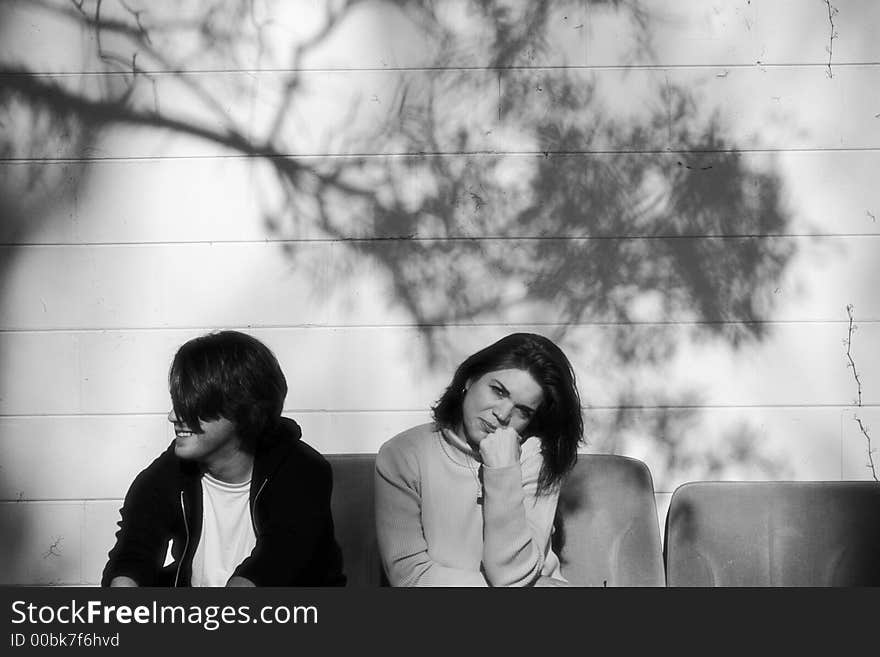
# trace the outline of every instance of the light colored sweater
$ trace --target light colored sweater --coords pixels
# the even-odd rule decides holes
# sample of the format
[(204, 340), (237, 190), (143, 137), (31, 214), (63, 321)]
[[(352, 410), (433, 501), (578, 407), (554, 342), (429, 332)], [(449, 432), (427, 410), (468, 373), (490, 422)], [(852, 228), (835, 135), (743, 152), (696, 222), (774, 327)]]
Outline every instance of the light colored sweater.
[(440, 430), (433, 423), (410, 428), (381, 446), (376, 461), (376, 517), (379, 548), (385, 570), (392, 586), (529, 586), (542, 575), (562, 579), (558, 559), (549, 546), (559, 490), (537, 496), (537, 487), (542, 461), (540, 438), (530, 437), (522, 445), (520, 463), (505, 467), (483, 469), (482, 505), (476, 501), (481, 492), (478, 475), (480, 465), (478, 453), (454, 433)]

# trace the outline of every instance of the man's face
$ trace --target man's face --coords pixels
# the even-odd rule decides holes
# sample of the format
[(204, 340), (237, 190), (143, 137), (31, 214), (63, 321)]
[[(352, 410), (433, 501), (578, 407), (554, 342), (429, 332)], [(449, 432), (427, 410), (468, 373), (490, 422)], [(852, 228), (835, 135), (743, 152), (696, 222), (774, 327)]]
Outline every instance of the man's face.
[(472, 445), (478, 445), (485, 437), (499, 428), (510, 427), (522, 435), (543, 400), (543, 390), (528, 371), (517, 369), (505, 369), (490, 372), (470, 382), (462, 404), (462, 417), (464, 436)]
[(172, 409), (167, 418), (174, 426), (175, 435), (174, 452), (180, 458), (205, 464), (221, 462), (226, 458), (240, 451), (241, 441), (237, 434), (233, 423), (222, 417), (210, 421), (200, 420), (201, 426), (201, 433), (192, 433), (188, 427), (177, 419), (176, 415)]

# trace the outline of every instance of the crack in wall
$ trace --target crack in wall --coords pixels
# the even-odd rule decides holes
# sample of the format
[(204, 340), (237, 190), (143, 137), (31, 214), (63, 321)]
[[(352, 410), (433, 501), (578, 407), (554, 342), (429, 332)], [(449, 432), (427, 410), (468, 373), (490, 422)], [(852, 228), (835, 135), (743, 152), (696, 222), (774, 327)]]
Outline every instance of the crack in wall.
[[(861, 382), (851, 350), (852, 344), (852, 337), (854, 330), (858, 327), (854, 324), (853, 313), (854, 305), (848, 304), (846, 308), (849, 319), (848, 334), (844, 342), (847, 350), (846, 355), (849, 361), (848, 366), (852, 371), (857, 387), (857, 408), (862, 409), (862, 387)], [(854, 415), (854, 419), (858, 426), (860, 431), (867, 441), (867, 450), (868, 462), (866, 466), (870, 471), (872, 476), (875, 481), (879, 481), (875, 467), (873, 455), (872, 439), (866, 426), (857, 411)]]
[(49, 547), (47, 551), (42, 555), (43, 559), (50, 557), (61, 557), (60, 548), (61, 544), (63, 541), (63, 537), (59, 536), (55, 540)]
[(828, 18), (830, 26), (829, 43), (826, 49), (828, 54), (827, 75), (829, 78), (833, 78), (832, 64), (833, 48), (833, 42), (838, 36), (834, 23), (834, 18), (839, 12), (839, 10), (831, 4), (830, 0), (824, 0), (828, 11)]

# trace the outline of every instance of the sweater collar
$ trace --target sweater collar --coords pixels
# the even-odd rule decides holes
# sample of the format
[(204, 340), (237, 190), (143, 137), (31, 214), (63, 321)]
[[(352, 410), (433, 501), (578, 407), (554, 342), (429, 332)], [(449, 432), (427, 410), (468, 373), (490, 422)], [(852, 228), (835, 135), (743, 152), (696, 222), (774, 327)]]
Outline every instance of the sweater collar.
[[(478, 448), (475, 448), (453, 430), (445, 427), (438, 427), (443, 446), (449, 446), (453, 449), (443, 449), (453, 461), (462, 466), (471, 467), (471, 459), (482, 465), (482, 458)], [(522, 462), (541, 453), (542, 449), (541, 439), (536, 436), (531, 436), (522, 442), (520, 460)]]
[(478, 449), (469, 444), (466, 440), (451, 429), (446, 427), (440, 427), (441, 440), (453, 449), (447, 451), (452, 459), (460, 465), (469, 466), (471, 458), (479, 463), (483, 462)]

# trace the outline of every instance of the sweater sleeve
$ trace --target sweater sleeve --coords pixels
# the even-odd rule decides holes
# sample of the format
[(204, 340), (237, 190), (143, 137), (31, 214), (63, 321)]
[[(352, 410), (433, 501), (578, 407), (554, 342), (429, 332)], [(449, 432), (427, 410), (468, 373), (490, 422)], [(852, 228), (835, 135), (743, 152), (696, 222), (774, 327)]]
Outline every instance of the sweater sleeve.
[(543, 457), (539, 452), (528, 457), (520, 464), (497, 468), (484, 467), (484, 526), (483, 565), (487, 580), (493, 586), (530, 586), (542, 575), (545, 556), (550, 548), (551, 535), (558, 498), (558, 490), (537, 496), (538, 479)]
[(429, 555), (421, 520), (421, 502), (419, 469), (415, 454), (407, 453), (393, 441), (383, 445), (376, 458), (375, 493), (377, 536), (383, 565), (391, 586), (487, 586), (486, 579), (478, 572), (444, 566), (432, 560)]

